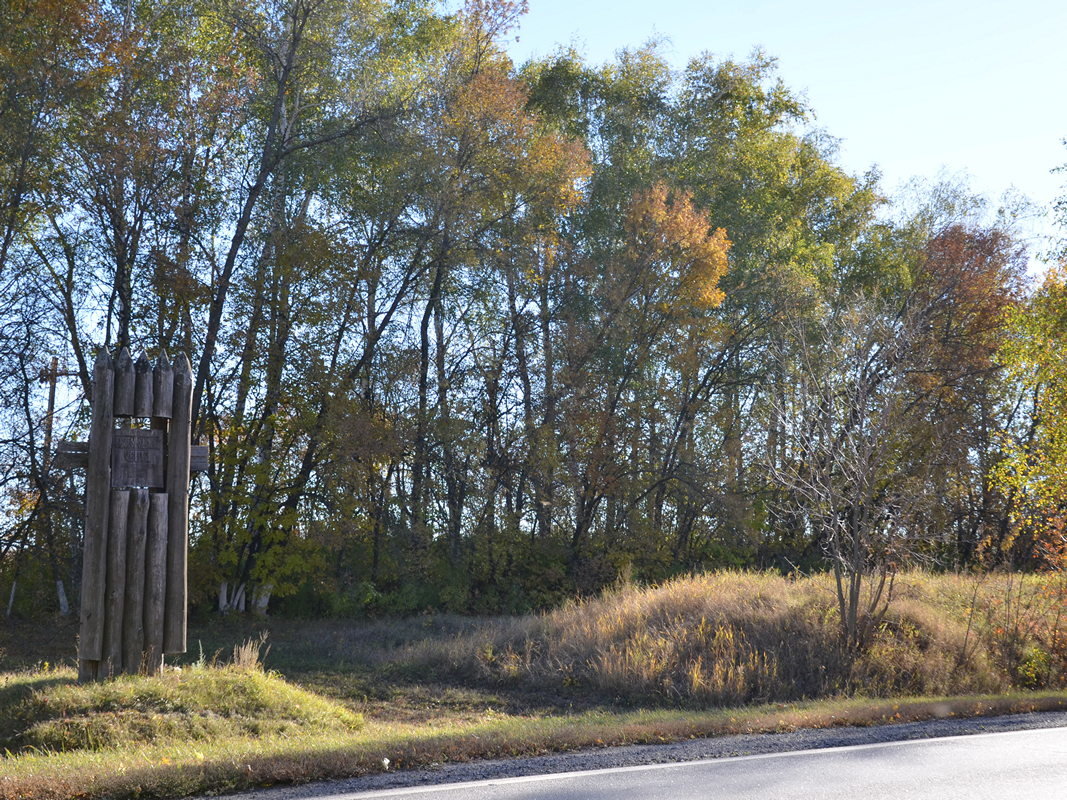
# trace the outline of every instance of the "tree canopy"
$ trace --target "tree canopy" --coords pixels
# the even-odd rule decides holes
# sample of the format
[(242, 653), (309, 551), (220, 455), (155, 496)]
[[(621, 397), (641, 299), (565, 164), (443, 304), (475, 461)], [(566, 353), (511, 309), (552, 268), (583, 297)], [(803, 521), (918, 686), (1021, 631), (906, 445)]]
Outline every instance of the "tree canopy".
[[(892, 204), (874, 174), (852, 176), (838, 164), (834, 144), (765, 53), (738, 62), (701, 54), (676, 71), (654, 44), (627, 51), (599, 66), (568, 50), (516, 67), (501, 46), (524, 4), (483, 0), (450, 14), (428, 0), (179, 0), (175, 3), (8, 0), (0, 17), (0, 286), (0, 585), (22, 580), (25, 606), (53, 604), (54, 587), (79, 573), (78, 485), (53, 463), (54, 440), (85, 431), (92, 357), (102, 348), (184, 351), (193, 359), (195, 433), (209, 449), (209, 469), (194, 485), (191, 577), (194, 602), (205, 608), (349, 614), (437, 609), (489, 613), (542, 607), (630, 576), (651, 581), (702, 568), (745, 565), (787, 571), (828, 566), (876, 583), (908, 560), (959, 567), (993, 556), (1026, 565), (1063, 541), (1067, 403), (1063, 269), (1055, 268), (1035, 294), (1025, 288), (1026, 256), (1009, 224), (978, 212), (956, 191), (931, 191), (917, 209)], [(859, 604), (845, 580), (841, 606)]]

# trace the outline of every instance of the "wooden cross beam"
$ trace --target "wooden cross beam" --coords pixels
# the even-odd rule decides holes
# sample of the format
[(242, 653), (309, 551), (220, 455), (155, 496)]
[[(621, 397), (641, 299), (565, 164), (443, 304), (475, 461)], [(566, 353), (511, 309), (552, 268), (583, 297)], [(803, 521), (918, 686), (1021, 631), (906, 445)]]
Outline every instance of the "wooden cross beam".
[[(58, 444), (55, 463), (60, 468), (71, 469), (86, 468), (88, 464), (89, 447), (87, 442), (61, 440)], [(208, 470), (208, 447), (203, 445), (192, 445), (190, 456), (190, 473), (204, 472)], [(131, 430), (123, 433), (138, 433)]]

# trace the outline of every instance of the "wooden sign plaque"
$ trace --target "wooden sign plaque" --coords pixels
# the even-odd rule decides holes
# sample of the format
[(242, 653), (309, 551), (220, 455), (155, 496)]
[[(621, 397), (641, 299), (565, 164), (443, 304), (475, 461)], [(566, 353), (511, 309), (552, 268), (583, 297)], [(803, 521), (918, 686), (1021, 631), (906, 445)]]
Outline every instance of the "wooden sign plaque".
[(114, 431), (112, 435), (112, 470), (111, 483), (112, 487), (134, 487), (165, 488), (164, 451), (164, 435), (162, 430), (125, 429)]

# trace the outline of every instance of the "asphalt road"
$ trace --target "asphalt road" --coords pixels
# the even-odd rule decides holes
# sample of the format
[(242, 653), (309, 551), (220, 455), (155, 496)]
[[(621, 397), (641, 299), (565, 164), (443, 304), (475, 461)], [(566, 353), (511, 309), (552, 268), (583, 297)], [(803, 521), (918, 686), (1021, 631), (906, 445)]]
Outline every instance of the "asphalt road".
[(397, 800), (691, 800), (726, 798), (733, 800), (803, 799), (928, 798), (939, 800), (1001, 800), (1067, 797), (1067, 728), (1049, 728), (908, 741), (881, 743), (670, 764), (658, 764), (355, 793), (316, 795), (322, 800), (369, 800), (376, 797)]
[[(658, 744), (600, 748), (530, 757), (445, 764), (414, 770), (395, 770), (328, 782), (267, 788), (215, 800), (330, 800), (383, 797), (441, 800), (450, 797), (541, 798), (650, 797), (637, 781), (669, 786), (670, 800), (698, 797), (822, 798), (847, 797), (851, 800), (885, 800), (908, 797), (1025, 800), (1067, 800), (1067, 710), (986, 717), (953, 717), (877, 726), (806, 729), (770, 734), (740, 734)], [(918, 786), (877, 783), (894, 777), (899, 763), (920, 765), (917, 772), (907, 769), (899, 775), (911, 774)], [(675, 777), (695, 768), (693, 794), (684, 794)], [(966, 751), (976, 746), (975, 757), (959, 759), (947, 754), (955, 747)], [(606, 794), (582, 794), (587, 790), (611, 786)], [(859, 768), (860, 775), (845, 773), (843, 764)], [(577, 776), (574, 792), (568, 789), (570, 777)]]

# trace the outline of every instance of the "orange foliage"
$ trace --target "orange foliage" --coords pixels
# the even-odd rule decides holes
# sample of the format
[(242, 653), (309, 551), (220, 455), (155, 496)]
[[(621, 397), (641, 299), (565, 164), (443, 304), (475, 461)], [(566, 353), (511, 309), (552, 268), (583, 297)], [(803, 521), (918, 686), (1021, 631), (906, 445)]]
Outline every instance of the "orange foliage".
[(453, 99), (444, 118), (444, 131), (453, 144), (457, 177), (464, 191), (480, 193), (487, 204), (512, 203), (518, 196), (555, 214), (573, 207), (580, 199), (580, 184), (591, 172), (589, 154), (581, 142), (563, 137), (543, 127), (538, 117), (527, 109), (528, 94), (524, 86), (508, 74), (506, 63), (486, 65), (466, 82)]
[(985, 371), (992, 367), (993, 357), (1000, 343), (1007, 312), (1018, 300), (1024, 266), (1023, 253), (1008, 235), (998, 230), (970, 230), (960, 225), (952, 225), (934, 237), (927, 244), (924, 263), (917, 279), (920, 300), (929, 304), (933, 312), (933, 323), (930, 329), (929, 351), (947, 368)]
[(650, 189), (636, 196), (628, 209), (626, 227), (633, 240), (632, 246), (638, 256), (669, 265), (670, 272), (677, 281), (679, 296), (698, 309), (709, 309), (719, 306), (725, 297), (718, 283), (727, 270), (730, 242), (723, 227), (713, 229), (706, 213), (693, 204), (691, 192), (671, 191), (663, 184), (657, 184)]

